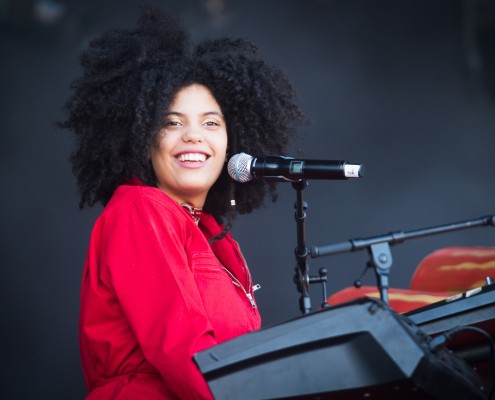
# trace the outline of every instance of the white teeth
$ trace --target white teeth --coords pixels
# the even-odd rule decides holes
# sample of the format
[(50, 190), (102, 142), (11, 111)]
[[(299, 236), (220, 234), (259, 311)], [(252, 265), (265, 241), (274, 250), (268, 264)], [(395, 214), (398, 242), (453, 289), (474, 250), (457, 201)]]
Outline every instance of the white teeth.
[(182, 153), (184, 154), (180, 154), (177, 158), (180, 162), (191, 161), (195, 161), (204, 162), (206, 159), (207, 158), (205, 154), (197, 153)]

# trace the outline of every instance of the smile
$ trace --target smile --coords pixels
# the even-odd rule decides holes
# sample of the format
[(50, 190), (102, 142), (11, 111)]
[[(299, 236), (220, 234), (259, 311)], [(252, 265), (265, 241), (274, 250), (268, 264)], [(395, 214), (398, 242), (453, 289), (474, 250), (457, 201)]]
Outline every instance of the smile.
[(202, 162), (206, 161), (207, 157), (207, 155), (202, 153), (184, 153), (177, 156), (177, 160), (180, 162)]

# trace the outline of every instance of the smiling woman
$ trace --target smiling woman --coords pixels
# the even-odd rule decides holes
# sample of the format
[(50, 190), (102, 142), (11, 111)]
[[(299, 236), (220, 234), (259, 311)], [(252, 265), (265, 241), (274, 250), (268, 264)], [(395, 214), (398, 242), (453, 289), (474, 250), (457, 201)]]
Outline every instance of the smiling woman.
[(158, 187), (179, 203), (190, 203), (196, 208), (202, 208), (206, 199), (208, 191), (218, 178), (226, 162), (227, 136), (226, 126), (220, 107), (210, 92), (205, 86), (194, 84), (179, 91), (170, 106), (165, 127), (158, 134), (158, 143), (151, 151), (151, 159)]
[(198, 351), (259, 328), (260, 318), (254, 297), (254, 286), (244, 257), (228, 230), (237, 213), (248, 213), (261, 206), (269, 193), (275, 198), (275, 187), (260, 180), (242, 184), (230, 180), (226, 168), (227, 153), (243, 152), (260, 155), (282, 154), (303, 117), (295, 104), (291, 86), (279, 70), (269, 65), (260, 58), (254, 45), (244, 40), (220, 39), (193, 45), (176, 19), (155, 9), (146, 9), (136, 28), (110, 31), (92, 42), (80, 57), (85, 74), (73, 83), (74, 94), (66, 103), (67, 119), (59, 124), (76, 133), (77, 141), (71, 160), (81, 193), (80, 207), (100, 202), (105, 206), (93, 229), (83, 273), (80, 316), (80, 346), (83, 369), (90, 399), (192, 399), (211, 398), (211, 393), (191, 357)]

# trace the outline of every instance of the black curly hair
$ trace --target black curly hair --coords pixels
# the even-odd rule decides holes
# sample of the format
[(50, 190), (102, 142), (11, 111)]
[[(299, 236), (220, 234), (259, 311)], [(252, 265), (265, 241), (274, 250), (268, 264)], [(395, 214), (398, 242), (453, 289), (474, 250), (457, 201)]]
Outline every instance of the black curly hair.
[[(85, 73), (72, 84), (73, 94), (64, 106), (69, 116), (58, 125), (75, 132), (77, 139), (76, 147), (70, 158), (80, 191), (80, 208), (99, 202), (106, 205), (118, 185), (135, 176), (149, 186), (156, 186), (155, 176), (150, 161), (150, 149), (156, 145), (157, 134), (164, 125), (166, 112), (176, 93), (181, 89), (195, 83), (203, 85), (209, 89), (221, 108), (226, 120), (228, 139), (228, 151), (230, 155), (240, 152), (261, 156), (285, 153), (286, 147), (304, 118), (296, 104), (294, 91), (280, 70), (262, 60), (255, 46), (247, 40), (229, 39), (206, 40), (196, 45), (192, 43), (187, 32), (175, 17), (157, 8), (146, 7), (135, 29), (112, 29), (91, 42), (80, 58)], [(242, 184), (232, 181), (225, 167), (219, 178), (210, 190), (203, 208), (218, 220), (230, 226), (237, 212), (245, 214), (262, 205), (266, 197), (276, 200), (275, 183), (256, 180)], [(236, 197), (236, 210), (230, 204), (231, 195)]]

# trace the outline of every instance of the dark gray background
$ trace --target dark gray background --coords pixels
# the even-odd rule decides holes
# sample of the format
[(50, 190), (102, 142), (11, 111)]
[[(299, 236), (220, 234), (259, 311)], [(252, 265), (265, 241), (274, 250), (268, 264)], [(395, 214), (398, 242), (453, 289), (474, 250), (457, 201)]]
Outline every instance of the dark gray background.
[[(401, 230), (406, 231), (494, 214), (495, 187), (494, 132), (495, 120), (493, 46), (494, 2), (489, 0), (295, 0), (273, 1), (207, 0), (185, 1), (171, 0), (160, 2), (184, 17), (195, 38), (227, 36), (248, 38), (256, 42), (267, 59), (281, 66), (293, 82), (302, 107), (313, 123), (302, 130), (307, 139), (296, 144), (291, 155), (317, 159), (342, 159), (365, 164), (366, 177), (350, 181), (311, 181), (303, 196), (308, 203), (307, 245), (321, 245)], [(77, 328), (80, 276), (92, 224), (101, 209), (79, 211), (76, 185), (67, 160), (72, 144), (71, 134), (55, 129), (52, 122), (62, 117), (61, 107), (69, 92), (70, 81), (78, 75), (77, 53), (90, 39), (106, 28), (133, 24), (138, 13), (138, 1), (0, 0), (0, 87), (1, 237), (2, 399), (42, 398), (61, 399), (83, 398), (85, 391), (78, 355)], [(251, 267), (255, 281), (263, 286), (257, 295), (265, 326), (300, 315), (297, 293), (293, 282), (296, 236), (293, 205), (296, 195), (290, 184), (282, 184), (279, 201), (238, 220), (233, 230)], [(397, 287), (407, 287), (416, 265), (430, 251), (448, 245), (494, 245), (494, 229), (486, 227), (409, 241), (393, 247), (394, 261), (390, 282)], [(312, 274), (325, 265), (329, 271), (328, 291), (332, 293), (354, 282), (368, 260), (365, 251), (309, 260)], [(314, 308), (321, 300), (321, 288), (311, 287)], [(364, 283), (374, 284), (374, 276), (368, 272)], [(477, 40), (486, 27), (488, 40)], [(52, 22), (43, 10), (54, 11)]]

